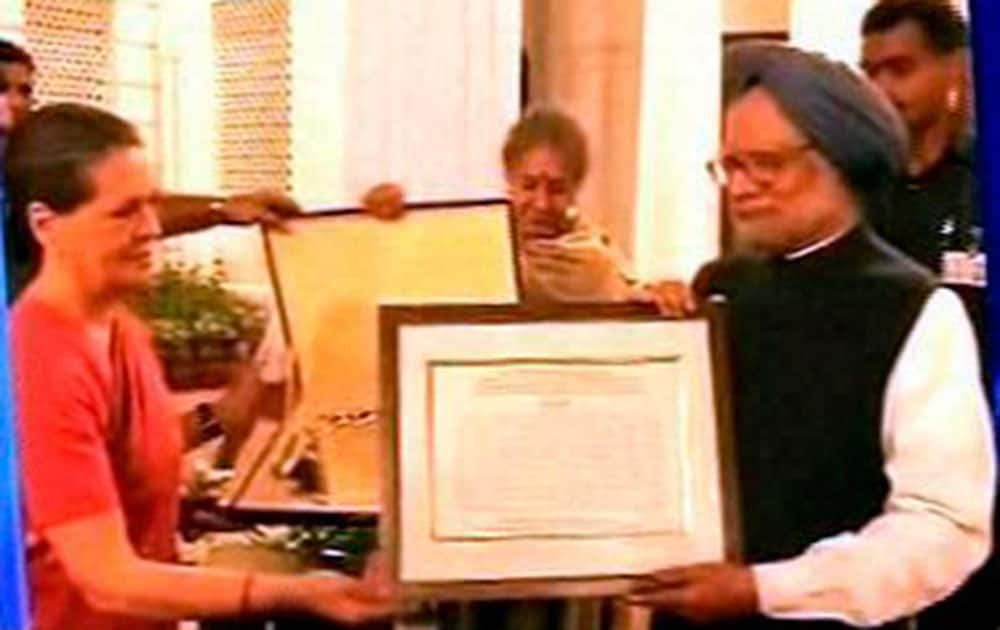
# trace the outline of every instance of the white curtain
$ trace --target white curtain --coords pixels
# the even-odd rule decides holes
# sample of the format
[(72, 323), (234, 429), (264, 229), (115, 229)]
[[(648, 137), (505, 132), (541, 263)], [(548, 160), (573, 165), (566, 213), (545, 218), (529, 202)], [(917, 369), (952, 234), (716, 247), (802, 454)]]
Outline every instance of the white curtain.
[(509, 0), (422, 0), (416, 3), (393, 0), (293, 0), (293, 189), (306, 203), (325, 205), (355, 204), (365, 189), (384, 179), (403, 183), (412, 198), (480, 197), (502, 193), (498, 155), (504, 133), (518, 115), (521, 2)]

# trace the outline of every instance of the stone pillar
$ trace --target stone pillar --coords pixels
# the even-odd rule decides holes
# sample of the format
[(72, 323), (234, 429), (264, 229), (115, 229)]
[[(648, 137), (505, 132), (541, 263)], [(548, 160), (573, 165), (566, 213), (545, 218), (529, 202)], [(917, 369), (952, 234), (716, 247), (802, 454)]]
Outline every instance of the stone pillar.
[(589, 137), (592, 156), (591, 174), (580, 196), (580, 208), (602, 226), (633, 261), (637, 272), (643, 277), (687, 276), (718, 251), (717, 193), (704, 174), (703, 163), (713, 155), (718, 143), (721, 39), (721, 10), (718, 0), (694, 3), (681, 0), (629, 0), (612, 4), (598, 0), (526, 0), (526, 39), (530, 66), (532, 99), (558, 105), (579, 119)]
[(590, 173), (578, 199), (580, 210), (607, 231), (626, 255), (632, 252), (633, 210), (635, 205), (640, 78), (641, 74), (643, 0), (628, 0), (612, 3), (601, 0), (525, 0), (525, 32), (530, 79), (529, 92), (532, 101), (557, 106), (576, 118), (587, 133), (591, 156)]

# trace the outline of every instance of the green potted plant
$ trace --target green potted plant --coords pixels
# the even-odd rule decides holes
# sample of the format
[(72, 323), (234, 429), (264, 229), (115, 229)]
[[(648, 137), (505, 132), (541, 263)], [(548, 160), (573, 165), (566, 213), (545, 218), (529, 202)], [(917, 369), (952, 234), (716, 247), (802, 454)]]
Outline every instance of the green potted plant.
[(215, 260), (209, 270), (198, 264), (166, 263), (156, 276), (152, 288), (137, 307), (153, 330), (157, 349), (164, 363), (168, 383), (176, 390), (220, 387), (227, 382), (234, 367), (248, 358), (250, 350), (262, 336), (265, 322), (263, 308), (251, 301), (241, 297), (224, 286), (226, 278), (220, 260)]
[(282, 537), (272, 543), (276, 547), (295, 554), (304, 566), (332, 568), (353, 575), (359, 575), (363, 573), (367, 556), (377, 548), (377, 530), (372, 524), (349, 523), (323, 526), (318, 525), (293, 527)]

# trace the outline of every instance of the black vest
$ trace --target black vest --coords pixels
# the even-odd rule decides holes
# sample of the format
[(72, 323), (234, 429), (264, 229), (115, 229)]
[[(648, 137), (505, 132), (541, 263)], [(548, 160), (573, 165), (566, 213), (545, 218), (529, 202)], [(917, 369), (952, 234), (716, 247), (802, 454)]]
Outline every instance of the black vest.
[[(884, 472), (880, 435), (883, 397), (894, 362), (936, 282), (929, 273), (861, 227), (822, 249), (796, 260), (730, 260), (711, 264), (700, 276), (700, 291), (726, 296), (733, 393), (735, 437), (740, 488), (745, 562), (756, 563), (786, 559), (802, 553), (811, 543), (840, 532), (855, 530), (880, 513), (889, 488)], [(840, 628), (839, 624), (758, 619), (725, 626), (733, 629)], [(684, 627), (661, 622), (659, 628)]]

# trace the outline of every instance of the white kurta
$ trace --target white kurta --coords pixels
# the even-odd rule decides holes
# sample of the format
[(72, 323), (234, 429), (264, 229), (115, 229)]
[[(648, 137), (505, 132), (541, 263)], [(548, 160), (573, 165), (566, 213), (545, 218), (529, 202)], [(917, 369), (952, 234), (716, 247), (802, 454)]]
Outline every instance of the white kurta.
[(938, 289), (930, 296), (904, 344), (887, 382), (882, 421), (882, 447), (890, 490), (883, 512), (856, 532), (846, 532), (817, 542), (798, 557), (754, 566), (762, 612), (771, 617), (794, 619), (832, 619), (859, 626), (876, 625), (914, 613), (949, 595), (986, 559), (991, 545), (991, 519), (995, 482), (995, 459), (990, 414), (982, 388), (975, 336), (961, 300), (950, 290)]

